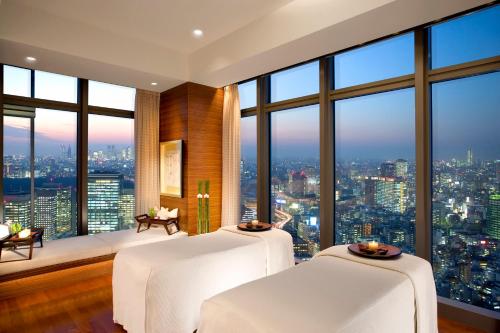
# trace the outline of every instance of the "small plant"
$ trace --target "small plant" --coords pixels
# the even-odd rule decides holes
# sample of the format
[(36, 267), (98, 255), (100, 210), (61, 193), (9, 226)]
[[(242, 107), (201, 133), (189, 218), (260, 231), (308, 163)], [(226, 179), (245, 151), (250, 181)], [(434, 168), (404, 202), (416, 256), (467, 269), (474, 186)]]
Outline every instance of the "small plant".
[(11, 230), (12, 234), (15, 234), (21, 231), (22, 229), (22, 225), (20, 223), (16, 222), (11, 225)]
[(154, 218), (156, 215), (156, 210), (154, 208), (150, 208), (149, 211), (149, 216), (150, 218)]

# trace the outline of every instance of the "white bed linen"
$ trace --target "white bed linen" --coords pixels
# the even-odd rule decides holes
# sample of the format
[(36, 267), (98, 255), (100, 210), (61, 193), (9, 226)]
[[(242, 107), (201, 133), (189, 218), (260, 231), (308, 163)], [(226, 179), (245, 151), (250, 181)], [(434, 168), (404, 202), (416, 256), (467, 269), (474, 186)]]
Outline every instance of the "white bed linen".
[[(200, 318), (199, 333), (253, 333), (304, 332), (369, 333), (377, 332), (392, 333), (414, 333), (417, 329), (415, 318), (415, 292), (414, 285), (408, 275), (392, 269), (382, 269), (371, 264), (365, 264), (336, 256), (335, 251), (331, 252), (330, 248), (310, 261), (283, 272), (241, 286), (227, 291), (213, 297), (203, 303)], [(419, 332), (434, 333), (438, 331), (432, 322), (436, 319), (435, 302), (431, 305), (432, 291), (428, 302), (421, 303), (422, 311), (428, 311), (429, 325), (419, 325)], [(419, 261), (414, 264), (417, 270), (423, 269), (431, 281), (425, 282), (433, 285), (432, 274), (427, 271), (428, 263)], [(342, 246), (337, 249), (340, 253), (348, 250)], [(407, 264), (407, 254), (401, 257)], [(266, 315), (262, 315), (262, 309), (266, 309)], [(382, 261), (372, 261), (375, 265)]]
[[(126, 330), (131, 333), (154, 332), (193, 332), (197, 327), (200, 307), (203, 301), (222, 291), (268, 275), (268, 271), (277, 272), (290, 267), (290, 258), (293, 258), (293, 247), (291, 237), (285, 232), (278, 230), (258, 233), (258, 236), (248, 233), (241, 234), (225, 228), (213, 233), (181, 239), (162, 242), (121, 250), (115, 258), (113, 269), (113, 305), (114, 321), (123, 325)], [(268, 259), (269, 249), (276, 246), (287, 249), (288, 256), (276, 253), (272, 255), (288, 258), (280, 261)]]

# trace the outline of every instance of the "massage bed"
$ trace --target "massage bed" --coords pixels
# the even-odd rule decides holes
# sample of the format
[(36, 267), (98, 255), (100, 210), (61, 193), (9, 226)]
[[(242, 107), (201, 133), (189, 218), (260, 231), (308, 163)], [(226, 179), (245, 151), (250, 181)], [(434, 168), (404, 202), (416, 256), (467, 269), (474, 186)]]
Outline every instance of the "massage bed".
[(272, 276), (257, 280), (224, 292), (205, 301), (202, 306), (198, 333), (249, 333), (308, 332), (367, 333), (379, 332), (390, 333), (437, 333), (437, 301), (431, 266), (428, 262), (420, 258), (405, 254), (394, 260), (376, 260), (362, 258), (349, 253), (346, 246), (334, 246), (321, 252), (308, 262)]
[(292, 237), (287, 233), (278, 229), (262, 232), (246, 232), (232, 226), (221, 228), (216, 232), (180, 239), (166, 241), (124, 249), (118, 252), (113, 262), (113, 320), (122, 325), (129, 333), (160, 332), (191, 333), (197, 328), (201, 305), (203, 301), (221, 292), (248, 282), (288, 269), (294, 265)]

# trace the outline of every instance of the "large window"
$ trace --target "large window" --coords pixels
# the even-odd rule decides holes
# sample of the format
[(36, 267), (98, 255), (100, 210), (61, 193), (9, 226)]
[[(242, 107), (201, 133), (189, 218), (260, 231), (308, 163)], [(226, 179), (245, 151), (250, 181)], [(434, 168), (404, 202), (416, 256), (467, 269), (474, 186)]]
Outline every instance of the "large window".
[(500, 120), (500, 95), (497, 90), (500, 85), (500, 72), (432, 84), (433, 179), (432, 215), (433, 229), (433, 264), (438, 295), (490, 309), (500, 311), (500, 286), (498, 278), (500, 274), (500, 134), (499, 130)]
[(300, 97), (318, 93), (319, 91), (319, 64), (318, 60), (313, 62), (275, 73), (270, 75), (269, 79), (270, 83), (270, 91), (269, 102), (276, 102), (288, 99)]
[(39, 71), (35, 71), (35, 96), (36, 98), (73, 103), (77, 103), (78, 89), (77, 78), (63, 75)]
[(408, 33), (403, 35), (391, 38), (349, 51), (335, 55), (334, 60), (334, 84), (336, 89), (352, 86), (395, 77), (414, 73), (414, 37), (413, 33)]
[(320, 169), (319, 158), (319, 105), (313, 105), (299, 108), (273, 112), (271, 118), (271, 217), (276, 226), (291, 233), (294, 243), (295, 255), (297, 259), (308, 259), (319, 251), (319, 205), (320, 201), (319, 182)]
[(75, 236), (77, 232), (76, 220), (77, 216), (77, 160), (76, 156), (77, 140), (77, 114), (73, 112), (40, 109), (36, 109), (34, 136), (34, 147), (35, 151), (34, 170), (35, 185), (34, 220), (35, 227), (44, 227), (44, 237), (49, 239)]
[[(84, 94), (88, 93), (90, 101), (95, 104), (88, 106), (88, 119), (80, 119), (79, 113), (82, 108), (82, 99), (78, 99), (79, 87), (86, 87), (85, 81), (74, 77), (3, 65), (4, 93), (2, 140), (3, 149), (2, 178), (3, 190), (0, 194), (2, 220), (22, 223), (23, 227), (44, 227), (44, 239), (48, 240), (85, 234), (129, 228), (133, 225), (135, 204), (134, 189), (135, 170), (134, 165), (134, 119), (135, 89), (96, 82), (90, 82), (89, 92), (85, 88), (79, 91)], [(84, 184), (88, 191), (88, 201), (79, 200), (84, 196), (83, 189), (78, 188), (81, 163), (88, 163), (88, 173), (80, 176), (88, 182)], [(79, 145), (88, 145), (88, 151), (82, 152)], [(50, 103), (52, 109), (36, 108)], [(88, 137), (78, 137), (79, 133), (88, 133)], [(86, 212), (88, 224), (84, 220)]]
[(134, 183), (135, 179), (134, 156), (134, 119), (121, 118), (97, 115), (89, 115), (89, 135), (88, 142), (89, 146), (88, 165), (88, 230), (90, 234), (132, 228), (134, 224)]
[(256, 116), (249, 116), (241, 119), (241, 160), (240, 169), (241, 213), (241, 222), (248, 222), (257, 218), (257, 139)]
[(31, 185), (30, 181), (31, 167), (30, 138), (31, 126), (31, 122), (30, 118), (8, 116), (4, 116), (3, 157), (3, 189), (4, 221), (11, 221), (16, 223), (20, 223), (24, 227), (29, 227), (31, 224)]
[(240, 84), (238, 84), (238, 89), (240, 101), (240, 109), (244, 109), (251, 108), (255, 107), (257, 102), (256, 96), (256, 80), (251, 81)]
[(16, 67), (4, 65), (3, 67), (4, 71), (4, 94), (14, 95), (18, 96), (29, 97), (31, 96), (31, 71), (27, 69)]
[(489, 8), (442, 23), (435, 25), (430, 28), (430, 36), (431, 62), (432, 68), (438, 68), (496, 56), (500, 55), (500, 6), (494, 6)]
[(415, 128), (414, 89), (405, 89), (396, 91), (336, 101), (334, 106), (335, 118), (335, 236), (337, 244), (352, 243), (373, 240), (400, 247), (406, 252), (415, 253)]
[(135, 107), (135, 89), (132, 88), (94, 81), (89, 81), (89, 105), (110, 108), (134, 111)]

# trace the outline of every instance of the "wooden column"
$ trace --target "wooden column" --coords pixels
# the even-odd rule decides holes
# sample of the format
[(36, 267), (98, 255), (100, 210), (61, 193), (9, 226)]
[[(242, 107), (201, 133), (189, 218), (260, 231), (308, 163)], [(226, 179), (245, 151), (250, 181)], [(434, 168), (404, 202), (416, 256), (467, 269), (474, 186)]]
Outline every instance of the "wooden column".
[(161, 196), (161, 206), (171, 208), (179, 208), (181, 229), (186, 231), (190, 234), (197, 234), (197, 180), (210, 180), (210, 230), (214, 231), (221, 226), (222, 178), (222, 124), (223, 90), (189, 82), (162, 93), (160, 99), (160, 141), (183, 140), (183, 198)]

